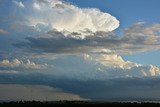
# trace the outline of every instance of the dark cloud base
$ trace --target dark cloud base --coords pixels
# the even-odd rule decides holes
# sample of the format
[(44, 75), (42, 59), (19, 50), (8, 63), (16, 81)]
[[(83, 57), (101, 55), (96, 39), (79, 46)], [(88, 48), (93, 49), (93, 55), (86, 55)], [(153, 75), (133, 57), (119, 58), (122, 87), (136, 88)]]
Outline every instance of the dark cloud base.
[[(28, 50), (31, 52), (37, 52), (56, 53), (64, 54), (67, 53), (90, 53), (96, 50), (97, 49), (108, 49), (113, 50), (120, 53), (140, 52), (143, 52), (153, 50), (158, 50), (160, 46), (160, 38), (158, 33), (160, 28), (160, 24), (147, 25), (143, 24), (136, 23), (136, 24), (122, 31), (123, 32), (122, 36), (117, 35), (113, 32), (101, 32), (101, 31), (94, 33), (92, 32), (93, 35), (89, 35), (84, 38), (85, 39), (77, 38), (77, 33), (75, 32), (70, 34), (66, 36), (63, 33), (56, 30), (52, 30), (47, 33), (42, 37), (26, 37), (25, 39), (26, 41), (14, 43), (13, 46), (15, 46), (19, 48)], [(83, 36), (80, 34), (79, 34), (79, 35)]]
[(79, 95), (84, 98), (93, 100), (110, 101), (156, 101), (160, 100), (160, 78), (156, 77), (142, 78), (119, 78), (115, 79), (97, 80), (92, 80), (82, 81), (70, 79), (59, 79), (55, 77), (47, 75), (37, 74), (39, 73), (32, 73), (34, 74), (19, 75), (21, 74), (9, 75), (0, 75), (0, 83), (3, 84), (23, 84), (42, 85), (46, 85), (62, 89), (63, 90), (66, 92), (73, 93)]

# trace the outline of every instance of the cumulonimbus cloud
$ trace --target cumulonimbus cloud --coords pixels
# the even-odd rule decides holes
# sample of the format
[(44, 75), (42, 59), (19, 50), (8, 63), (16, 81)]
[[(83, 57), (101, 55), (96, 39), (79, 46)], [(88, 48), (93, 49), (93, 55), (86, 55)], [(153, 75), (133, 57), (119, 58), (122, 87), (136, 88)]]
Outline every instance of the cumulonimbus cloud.
[[(114, 17), (97, 9), (93, 8), (80, 8), (78, 7), (60, 0), (36, 0), (34, 1), (29, 1), (28, 6), (24, 0), (23, 3), (25, 7), (21, 10), (17, 9), (18, 12), (13, 15), (15, 17), (7, 19), (8, 23), (7, 25), (11, 27), (13, 32), (13, 35), (24, 35), (23, 40), (22, 38), (20, 42), (15, 40), (13, 45), (23, 50), (22, 54), (23, 53), (30, 52), (31, 54), (35, 53), (40, 54), (51, 53), (55, 55), (68, 54), (81, 54), (85, 53), (104, 54), (107, 52), (102, 52), (102, 50), (107, 49), (117, 53), (123, 54), (135, 52), (141, 52), (153, 50), (160, 49), (160, 39), (159, 34), (160, 28), (160, 24), (156, 24), (148, 25), (142, 23), (138, 23), (124, 30), (123, 31), (122, 35), (118, 35), (113, 32), (119, 25), (119, 21)], [(146, 74), (140, 71), (144, 70), (150, 73), (146, 75), (151, 75), (158, 74), (160, 70), (153, 66), (146, 66), (148, 67), (140, 66), (136, 66), (132, 67), (125, 72), (122, 68), (124, 66), (137, 65), (134, 63), (130, 63), (123, 60), (119, 56), (115, 56), (119, 59), (117, 62), (122, 63), (121, 68), (116, 69), (106, 69), (109, 71), (114, 71), (116, 75), (116, 70), (122, 71), (122, 76), (127, 75), (128, 72), (137, 71), (141, 72), (132, 75), (140, 75), (145, 76)], [(16, 8), (18, 7), (13, 2), (13, 7)], [(156, 69), (158, 73), (153, 73)], [(5, 21), (2, 21), (2, 26)], [(17, 22), (19, 24), (16, 26)], [(108, 56), (111, 58), (113, 56)], [(154, 70), (150, 69), (154, 68)]]
[(85, 31), (90, 30), (88, 31), (94, 32), (101, 31), (110, 32), (114, 30), (119, 27), (119, 21), (113, 16), (112, 16), (108, 13), (101, 12), (99, 9), (93, 8), (80, 8), (69, 3), (59, 0), (36, 0), (32, 5), (33, 12), (32, 14), (28, 14), (27, 18), (30, 22), (32, 26), (36, 26), (38, 24), (51, 25), (52, 29), (55, 29), (60, 32), (64, 32), (64, 34), (66, 34), (74, 32), (83, 33), (83, 36), (86, 35)]
[[(15, 19), (22, 19), (18, 22), (16, 20), (16, 24), (20, 24), (22, 29), (18, 33), (27, 34), (29, 33), (29, 36), (25, 39), (28, 41), (13, 44), (18, 47), (24, 48), (30, 50), (41, 50), (42, 52), (57, 53), (92, 53), (98, 50), (103, 49), (109, 49), (117, 52), (122, 54), (127, 53), (138, 52), (142, 52), (151, 50), (155, 50), (160, 48), (160, 41), (159, 34), (160, 24), (146, 25), (142, 23), (138, 23), (124, 30), (121, 36), (111, 33), (115, 29), (119, 27), (119, 21), (114, 17), (97, 9), (93, 8), (81, 8), (65, 2), (60, 0), (36, 0), (34, 1), (28, 1), (31, 3), (27, 4), (24, 0), (23, 2), (25, 9), (18, 10), (15, 14)], [(10, 26), (15, 26), (15, 22), (14, 18), (9, 20)], [(12, 33), (17, 33), (18, 29), (19, 28), (13, 27), (17, 30), (14, 32)], [(26, 28), (32, 31), (26, 30), (22, 30)], [(36, 36), (40, 34), (42, 36)], [(12, 6), (16, 9), (17, 7)], [(28, 11), (24, 10), (28, 9)]]

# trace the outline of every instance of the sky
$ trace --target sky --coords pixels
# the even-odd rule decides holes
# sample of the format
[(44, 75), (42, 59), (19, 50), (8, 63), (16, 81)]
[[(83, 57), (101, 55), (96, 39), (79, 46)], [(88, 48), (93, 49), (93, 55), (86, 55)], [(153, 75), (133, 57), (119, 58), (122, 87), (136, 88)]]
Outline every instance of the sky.
[(14, 101), (25, 100), (29, 101), (33, 100), (42, 101), (73, 100), (128, 101), (152, 101), (159, 100), (160, 78), (160, 64), (159, 60), (160, 54), (160, 27), (159, 0), (150, 1), (142, 0), (140, 1), (136, 0), (132, 1), (122, 0), (84, 0), (29, 0), (25, 1), (21, 0), (0, 0), (0, 101)]
[[(120, 26), (116, 31), (121, 34), (121, 30), (134, 24), (140, 21), (142, 21), (146, 23), (147, 24), (159, 23), (160, 21), (160, 14), (157, 14), (160, 9), (159, 5), (160, 1), (158, 0), (151, 1), (151, 0), (146, 1), (146, 0), (137, 1), (119, 0), (121, 1), (113, 0), (103, 0), (99, 1), (97, 0), (91, 1), (93, 0), (87, 0), (84, 2), (83, 2), (79, 0), (68, 0), (72, 3), (81, 7), (95, 7), (100, 9), (100, 10), (105, 12), (105, 11), (114, 15), (120, 20)], [(125, 60), (132, 60), (132, 61), (144, 64), (150, 64), (150, 63), (160, 66), (159, 59), (155, 58), (159, 56), (160, 52), (160, 51), (152, 51), (154, 52), (149, 52), (149, 55), (147, 52), (134, 55), (130, 56), (123, 56), (127, 59)], [(152, 58), (147, 58), (150, 57)], [(140, 59), (142, 58), (143, 60)]]

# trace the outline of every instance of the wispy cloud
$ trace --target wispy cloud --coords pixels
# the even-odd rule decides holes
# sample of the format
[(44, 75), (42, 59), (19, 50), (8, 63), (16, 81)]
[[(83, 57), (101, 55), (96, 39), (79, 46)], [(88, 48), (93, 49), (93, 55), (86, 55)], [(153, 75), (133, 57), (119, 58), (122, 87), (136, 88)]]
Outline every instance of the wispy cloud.
[(9, 33), (9, 32), (3, 29), (0, 29), (0, 36), (3, 35), (8, 35)]
[(14, 3), (21, 8), (25, 8), (24, 4), (20, 1), (20, 2), (13, 0), (13, 4)]

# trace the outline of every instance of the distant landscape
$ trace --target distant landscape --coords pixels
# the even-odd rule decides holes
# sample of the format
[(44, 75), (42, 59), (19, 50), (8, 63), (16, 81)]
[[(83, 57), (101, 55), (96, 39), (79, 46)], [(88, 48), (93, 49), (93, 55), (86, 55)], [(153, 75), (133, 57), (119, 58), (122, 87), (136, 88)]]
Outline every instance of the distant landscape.
[(91, 106), (92, 107), (112, 107), (116, 106), (121, 107), (159, 107), (160, 105), (160, 103), (148, 102), (92, 102), (88, 101), (90, 102), (84, 101), (62, 101), (48, 102), (32, 101), (20, 101), (18, 102), (6, 102), (0, 103), (0, 107), (15, 107), (13, 106), (28, 107), (33, 106), (33, 107), (37, 106), (52, 107), (78, 107), (76, 106), (81, 107), (85, 107), (83, 106), (87, 107)]

